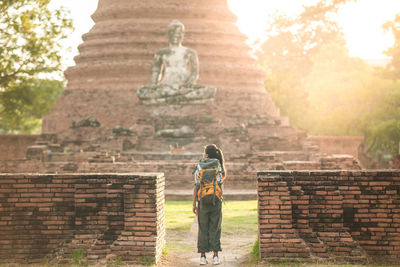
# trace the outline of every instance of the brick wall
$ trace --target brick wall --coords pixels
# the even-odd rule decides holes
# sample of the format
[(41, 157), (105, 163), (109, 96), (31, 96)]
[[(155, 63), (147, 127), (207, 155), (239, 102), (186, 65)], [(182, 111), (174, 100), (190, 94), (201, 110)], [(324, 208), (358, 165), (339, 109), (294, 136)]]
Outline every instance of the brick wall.
[(60, 175), (18, 174), (12, 175), (0, 174), (0, 262), (40, 262), (46, 257), (51, 259), (57, 256), (61, 259), (70, 259), (72, 251), (79, 249), (85, 252), (85, 256), (90, 260), (119, 257), (126, 261), (137, 261), (144, 257), (157, 263), (165, 243), (164, 202), (164, 190), (165, 182), (163, 174), (64, 174)]
[(308, 136), (307, 139), (318, 145), (320, 149), (320, 151), (329, 154), (346, 154), (351, 155), (356, 158), (358, 158), (358, 152), (360, 144), (364, 141), (364, 137), (360, 136)]
[(369, 259), (387, 262), (397, 262), (400, 258), (400, 171), (272, 171), (258, 173), (259, 236), (260, 240), (260, 255), (261, 259), (276, 258), (330, 258), (352, 262), (363, 262)]
[(34, 145), (36, 141), (39, 137), (39, 135), (18, 135), (4, 134), (0, 134), (0, 160), (10, 160), (21, 159), (25, 158), (28, 146)]

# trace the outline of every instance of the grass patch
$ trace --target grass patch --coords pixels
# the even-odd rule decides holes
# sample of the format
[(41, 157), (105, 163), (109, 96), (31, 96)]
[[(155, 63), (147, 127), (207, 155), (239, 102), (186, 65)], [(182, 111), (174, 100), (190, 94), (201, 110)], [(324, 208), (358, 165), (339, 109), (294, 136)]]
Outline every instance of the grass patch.
[(84, 250), (80, 248), (74, 250), (72, 254), (72, 263), (75, 264), (71, 266), (89, 266), (88, 260), (85, 256), (85, 254), (86, 254)]
[(116, 267), (121, 265), (122, 263), (122, 257), (120, 256), (116, 258), (109, 261), (107, 265), (109, 267)]
[[(223, 214), (222, 227), (222, 232), (225, 234), (256, 233), (257, 231), (257, 201), (229, 201), (223, 202), (222, 209)], [(182, 230), (189, 231), (195, 217), (192, 211), (192, 201), (167, 201), (165, 204), (166, 230)]]
[(223, 211), (222, 230), (223, 234), (228, 234), (257, 233), (258, 229), (257, 208), (257, 201), (255, 200), (253, 201), (229, 201), (223, 202)]
[(166, 201), (165, 206), (166, 228), (166, 230), (182, 230), (189, 231), (195, 217), (194, 213), (192, 211), (192, 201)]
[(251, 257), (250, 264), (258, 264), (259, 262), (259, 256), (260, 258), (259, 249), (259, 240), (258, 237), (254, 244), (251, 251)]
[(193, 247), (186, 245), (188, 244), (183, 244), (171, 243), (167, 242), (166, 244), (166, 248), (165, 249), (169, 252), (189, 252), (187, 253), (193, 252)]
[(139, 258), (138, 260), (140, 264), (148, 266), (153, 266), (154, 264), (154, 262), (150, 259), (146, 257), (141, 257), (143, 258)]

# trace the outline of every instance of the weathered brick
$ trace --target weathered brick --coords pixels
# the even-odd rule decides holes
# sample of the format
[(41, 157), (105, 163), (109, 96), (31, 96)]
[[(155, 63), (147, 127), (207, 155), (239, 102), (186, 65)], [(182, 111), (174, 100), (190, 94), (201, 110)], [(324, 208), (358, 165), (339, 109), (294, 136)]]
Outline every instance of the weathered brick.
[[(124, 216), (123, 190), (115, 191), (114, 195), (106, 194), (107, 187), (112, 188), (111, 184), (107, 184), (107, 179), (86, 179), (90, 177), (105, 177), (101, 175), (85, 174), (85, 179), (64, 179), (62, 175), (42, 175), (39, 180), (32, 175), (35, 184), (30, 184), (28, 179), (15, 180), (14, 184), (10, 184), (10, 188), (0, 188), (0, 197), (7, 193), (7, 198), (0, 198), (0, 213), (4, 210), (3, 201), (8, 201), (7, 212), (10, 211), (9, 216), (0, 216), (0, 246), (7, 245), (7, 250), (1, 250), (0, 257), (0, 263), (6, 256), (1, 255), (17, 255), (14, 259), (29, 259), (40, 262), (42, 257), (55, 249), (62, 242), (72, 240), (71, 246), (78, 245), (83, 248), (89, 248), (89, 244), (98, 238), (102, 237), (105, 231), (113, 231), (115, 237), (122, 246), (112, 247), (126, 255), (131, 255), (133, 251), (141, 251), (141, 255), (147, 255), (155, 260), (162, 254), (156, 254), (156, 247), (164, 245), (165, 227), (163, 212), (164, 197), (163, 192), (165, 183), (159, 176), (157, 180), (161, 185), (156, 187), (159, 194), (155, 195), (154, 178), (147, 176), (143, 187), (139, 184), (129, 184), (127, 188), (133, 189), (138, 186), (143, 193), (140, 197), (146, 196), (148, 199), (136, 199), (134, 195), (129, 197), (126, 205), (141, 205), (142, 209), (134, 209), (131, 215)], [(99, 259), (111, 252), (111, 244), (98, 239), (89, 256), (93, 259)], [(121, 184), (121, 188), (127, 182), (126, 178), (118, 175), (107, 175), (115, 178), (111, 179)], [(128, 183), (142, 183), (141, 179), (128, 179)], [(132, 239), (137, 238), (144, 241), (130, 241), (123, 238), (125, 236)], [(124, 221), (132, 217), (138, 218), (138, 222)], [(12, 238), (5, 239), (6, 234)], [(11, 198), (11, 193), (16, 195)], [(39, 238), (42, 242), (36, 242)], [(162, 251), (158, 247), (157, 251)], [(129, 206), (126, 210), (130, 210)]]
[[(391, 252), (398, 251), (389, 255), (396, 255), (400, 260), (400, 214), (400, 203), (397, 199), (398, 191), (391, 188), (400, 188), (399, 172), (363, 171), (352, 172), (354, 171), (330, 172), (318, 171), (303, 172), (299, 176), (297, 172), (285, 171), (277, 172), (271, 171), (268, 177), (283, 181), (287, 180), (288, 188), (285, 182), (281, 184), (283, 191), (290, 190), (290, 199), (284, 194), (279, 194), (276, 187), (277, 183), (268, 183), (258, 179), (265, 184), (258, 188), (264, 193), (259, 195), (259, 203), (265, 204), (259, 208), (259, 233), (260, 237), (261, 257), (272, 257), (277, 241), (273, 236), (283, 234), (288, 235), (279, 239), (279, 243), (287, 244), (287, 251), (279, 251), (280, 257), (309, 256), (303, 249), (293, 250), (294, 246), (302, 244), (292, 244), (297, 241), (308, 242), (308, 238), (304, 240), (289, 236), (298, 233), (306, 234), (317, 233), (326, 246), (338, 256), (352, 258), (351, 252), (357, 245), (353, 240), (359, 240), (360, 246), (364, 248), (369, 255), (386, 256)], [(321, 257), (328, 257), (327, 249), (316, 246), (313, 251)], [(268, 209), (272, 201), (280, 208)], [(270, 215), (279, 215), (282, 221)], [(271, 192), (278, 200), (271, 198)], [(288, 217), (282, 217), (284, 211)], [(311, 248), (313, 243), (308, 243)]]

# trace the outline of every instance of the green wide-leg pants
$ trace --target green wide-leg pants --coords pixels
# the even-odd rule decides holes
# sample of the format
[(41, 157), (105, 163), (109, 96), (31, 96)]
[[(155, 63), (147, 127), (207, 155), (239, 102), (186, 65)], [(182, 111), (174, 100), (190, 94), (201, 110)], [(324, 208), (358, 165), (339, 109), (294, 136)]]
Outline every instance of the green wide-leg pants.
[(198, 253), (216, 251), (222, 251), (220, 242), (221, 234), (222, 210), (222, 201), (217, 199), (215, 202), (215, 205), (211, 204), (203, 204), (201, 201), (198, 210), (198, 223), (199, 227), (198, 236)]

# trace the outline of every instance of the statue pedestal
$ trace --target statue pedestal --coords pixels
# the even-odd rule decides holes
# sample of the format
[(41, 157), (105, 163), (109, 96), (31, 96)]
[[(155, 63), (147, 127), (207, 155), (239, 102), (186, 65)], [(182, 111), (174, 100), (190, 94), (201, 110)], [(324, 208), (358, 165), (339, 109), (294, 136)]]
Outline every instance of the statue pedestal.
[(169, 85), (161, 84), (162, 85), (146, 86), (137, 89), (137, 97), (141, 100), (143, 104), (149, 105), (164, 104), (199, 104), (208, 102), (213, 100), (216, 93), (216, 88), (206, 86), (198, 85), (175, 87)]

